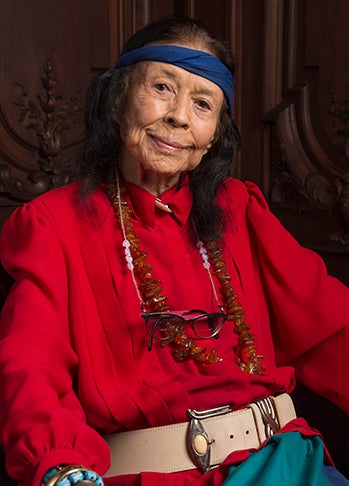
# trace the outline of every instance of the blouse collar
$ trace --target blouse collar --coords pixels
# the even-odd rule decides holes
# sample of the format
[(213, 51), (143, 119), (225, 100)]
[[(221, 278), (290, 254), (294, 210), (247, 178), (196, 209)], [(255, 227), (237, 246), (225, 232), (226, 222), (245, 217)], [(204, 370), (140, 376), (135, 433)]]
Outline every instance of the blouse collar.
[(121, 185), (127, 189), (126, 193), (122, 195), (130, 205), (136, 218), (141, 220), (148, 226), (154, 227), (156, 218), (165, 214), (176, 219), (183, 225), (187, 222), (192, 206), (192, 198), (189, 186), (189, 179), (188, 174), (185, 174), (180, 183), (169, 189), (161, 195), (161, 202), (170, 208), (172, 212), (167, 212), (155, 205), (156, 201), (156, 197), (141, 187), (128, 181), (122, 180)]

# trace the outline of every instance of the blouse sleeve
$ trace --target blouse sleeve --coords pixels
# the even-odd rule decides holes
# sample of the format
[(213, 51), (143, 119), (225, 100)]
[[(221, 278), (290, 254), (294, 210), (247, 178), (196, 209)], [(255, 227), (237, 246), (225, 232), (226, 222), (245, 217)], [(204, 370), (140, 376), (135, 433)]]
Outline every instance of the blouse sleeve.
[(345, 385), (348, 381), (349, 319), (349, 289), (337, 279), (328, 275), (325, 264), (318, 254), (301, 246), (285, 229), (269, 209), (261, 191), (252, 183), (246, 183), (249, 196), (247, 214), (250, 234), (257, 252), (270, 309), (272, 333), (278, 365), (290, 364), (294, 366), (298, 380), (319, 394), (327, 398), (349, 413), (349, 388)]
[(16, 210), (4, 226), (0, 242), (1, 260), (6, 271), (14, 278), (15, 282), (2, 310), (0, 332), (0, 379), (1, 387), (0, 414), (0, 442), (4, 445), (8, 472), (19, 484), (28, 485), (38, 484), (46, 470), (58, 464), (82, 464), (103, 474), (109, 467), (109, 451), (104, 440), (86, 424), (84, 413), (73, 390), (73, 380), (78, 361), (70, 343), (68, 308), (68, 279), (66, 262), (59, 235), (54, 223), (44, 205), (37, 201)]

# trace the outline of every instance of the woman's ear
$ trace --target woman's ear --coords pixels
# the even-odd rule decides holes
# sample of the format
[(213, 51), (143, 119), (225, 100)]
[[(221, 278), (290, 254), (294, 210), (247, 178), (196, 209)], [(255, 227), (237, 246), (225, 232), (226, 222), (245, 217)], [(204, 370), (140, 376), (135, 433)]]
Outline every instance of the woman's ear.
[(206, 147), (206, 149), (204, 153), (204, 155), (208, 152), (217, 140), (218, 136), (217, 138), (217, 129), (215, 133)]
[(212, 146), (214, 141), (211, 141), (207, 146), (205, 151), (204, 154), (204, 155), (208, 153), (208, 152)]

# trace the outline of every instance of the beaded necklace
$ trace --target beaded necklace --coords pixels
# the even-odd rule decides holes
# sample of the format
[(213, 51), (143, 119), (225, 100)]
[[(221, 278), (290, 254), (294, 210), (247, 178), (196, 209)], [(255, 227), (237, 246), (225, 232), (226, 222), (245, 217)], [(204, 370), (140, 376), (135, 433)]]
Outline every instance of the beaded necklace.
[[(234, 331), (238, 337), (238, 342), (235, 353), (235, 361), (242, 370), (251, 374), (260, 375), (264, 368), (260, 361), (264, 358), (258, 354), (254, 340), (254, 336), (250, 331), (250, 327), (246, 322), (246, 317), (241, 304), (237, 301), (237, 297), (231, 284), (231, 279), (228, 268), (224, 262), (222, 250), (217, 241), (209, 239), (204, 242), (198, 239), (197, 246), (203, 261), (203, 266), (207, 271), (217, 305), (222, 313), (224, 309), (228, 315), (227, 320), (234, 321)], [(118, 175), (115, 184), (110, 184), (108, 189), (110, 199), (123, 234), (123, 244), (127, 266), (130, 271), (142, 311), (147, 310), (151, 312), (165, 312), (170, 310), (167, 301), (169, 297), (162, 294), (161, 282), (152, 277), (152, 267), (147, 261), (147, 253), (140, 248), (139, 241), (134, 229), (134, 225), (131, 219), (132, 210), (124, 199), (122, 199)], [(184, 333), (183, 329), (179, 329), (172, 341), (166, 344), (171, 344), (174, 349), (172, 354), (176, 361), (183, 361), (191, 358), (197, 363), (204, 363), (208, 364), (215, 363), (222, 360), (216, 354), (214, 348), (208, 350), (200, 347)], [(220, 283), (223, 305), (220, 303), (212, 276), (213, 273)], [(213, 269), (211, 274), (211, 265)]]

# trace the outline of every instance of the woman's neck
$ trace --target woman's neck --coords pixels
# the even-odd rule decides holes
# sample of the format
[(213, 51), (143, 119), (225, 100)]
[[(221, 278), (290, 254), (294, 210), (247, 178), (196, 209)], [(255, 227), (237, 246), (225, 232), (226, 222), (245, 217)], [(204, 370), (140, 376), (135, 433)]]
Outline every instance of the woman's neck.
[(120, 171), (122, 175), (125, 180), (143, 188), (155, 196), (159, 197), (165, 192), (169, 189), (179, 183), (182, 174), (178, 173), (169, 175), (165, 174), (160, 174), (156, 172), (147, 171), (133, 167), (131, 170), (121, 164)]

